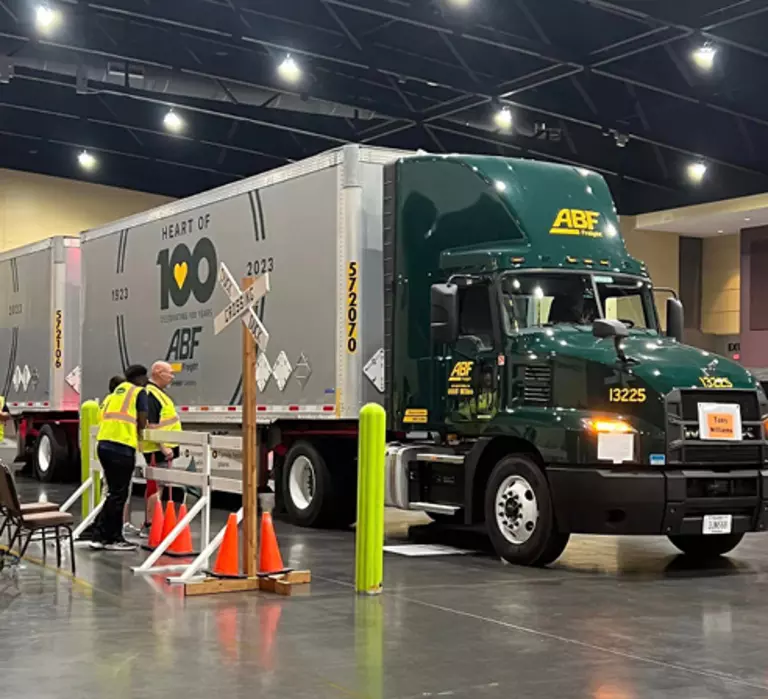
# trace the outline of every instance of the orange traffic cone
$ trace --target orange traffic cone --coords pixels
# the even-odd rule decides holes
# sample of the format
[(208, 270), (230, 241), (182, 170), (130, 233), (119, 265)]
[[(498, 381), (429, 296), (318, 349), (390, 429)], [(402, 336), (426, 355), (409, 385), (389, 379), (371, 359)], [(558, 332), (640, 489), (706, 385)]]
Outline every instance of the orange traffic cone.
[(262, 575), (267, 575), (279, 573), (285, 571), (278, 545), (271, 513), (265, 512), (262, 515), (260, 539), (261, 537), (261, 542), (259, 562), (259, 573)]
[[(190, 527), (188, 523), (186, 526), (171, 545), (169, 549), (170, 553), (177, 556), (190, 556), (194, 554)], [(187, 514), (187, 509), (185, 504), (181, 504), (179, 512), (179, 520), (182, 520)]]
[(162, 538), (163, 542), (168, 537), (171, 532), (176, 526), (177, 522), (175, 510), (175, 506), (172, 500), (169, 500), (166, 506), (165, 514), (163, 519)]
[(153, 551), (161, 542), (163, 538), (164, 518), (161, 504), (158, 498), (155, 503), (151, 526), (148, 541), (148, 548)]
[(240, 577), (239, 572), (239, 564), (238, 557), (239, 553), (238, 538), (238, 526), (236, 514), (230, 514), (227, 523), (224, 537), (220, 547), (216, 561), (212, 572), (214, 576), (232, 578)]

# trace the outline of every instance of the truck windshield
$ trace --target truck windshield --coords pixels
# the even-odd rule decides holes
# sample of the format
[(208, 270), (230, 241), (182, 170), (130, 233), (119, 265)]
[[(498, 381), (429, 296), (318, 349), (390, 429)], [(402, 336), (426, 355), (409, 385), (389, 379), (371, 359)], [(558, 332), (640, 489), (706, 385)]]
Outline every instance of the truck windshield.
[(658, 327), (650, 283), (631, 276), (566, 273), (520, 273), (506, 274), (502, 279), (502, 290), (507, 330), (512, 333), (532, 327), (544, 327), (565, 324), (580, 326), (590, 326), (596, 318), (619, 319), (632, 329), (658, 331)]

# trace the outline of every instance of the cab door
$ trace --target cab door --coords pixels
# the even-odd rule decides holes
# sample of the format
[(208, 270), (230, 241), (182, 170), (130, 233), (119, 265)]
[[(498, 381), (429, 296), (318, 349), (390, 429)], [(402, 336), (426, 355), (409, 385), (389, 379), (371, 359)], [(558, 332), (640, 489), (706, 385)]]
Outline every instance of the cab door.
[(446, 376), (442, 388), (446, 413), (446, 424), (454, 426), (457, 432), (468, 434), (483, 432), (487, 423), (498, 413), (502, 393), (499, 362), (500, 342), (499, 318), (496, 287), (488, 280), (465, 280), (459, 286), (459, 336), (446, 367)]

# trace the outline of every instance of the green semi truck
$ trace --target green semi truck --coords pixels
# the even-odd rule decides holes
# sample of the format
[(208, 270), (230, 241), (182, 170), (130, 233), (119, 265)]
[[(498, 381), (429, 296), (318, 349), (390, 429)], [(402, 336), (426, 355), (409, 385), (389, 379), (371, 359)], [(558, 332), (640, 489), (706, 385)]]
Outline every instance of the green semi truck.
[[(560, 556), (571, 533), (666, 535), (687, 554), (721, 554), (733, 548), (747, 531), (762, 531), (766, 524), (766, 396), (752, 376), (737, 364), (682, 344), (682, 307), (675, 297), (666, 298), (666, 328), (662, 331), (647, 268), (627, 253), (607, 184), (599, 174), (571, 166), (496, 157), (417, 154), (350, 145), (82, 234), (84, 331), (94, 340), (83, 345), (82, 397), (98, 396), (119, 363), (165, 358), (176, 365), (177, 379), (171, 390), (186, 429), (236, 434), (241, 430), (240, 344), (213, 332), (213, 318), (228, 301), (216, 282), (216, 271), (224, 261), (236, 278), (269, 272), (272, 288), (257, 309), (271, 337), (258, 359), (260, 443), (272, 454), (272, 480), (289, 519), (302, 526), (347, 525), (354, 521), (358, 413), (365, 402), (379, 402), (387, 408), (386, 500), (391, 507), (420, 511), (449, 524), (486, 528), (499, 555), (516, 564), (545, 565)], [(213, 466), (231, 475), (233, 466), (219, 459)]]

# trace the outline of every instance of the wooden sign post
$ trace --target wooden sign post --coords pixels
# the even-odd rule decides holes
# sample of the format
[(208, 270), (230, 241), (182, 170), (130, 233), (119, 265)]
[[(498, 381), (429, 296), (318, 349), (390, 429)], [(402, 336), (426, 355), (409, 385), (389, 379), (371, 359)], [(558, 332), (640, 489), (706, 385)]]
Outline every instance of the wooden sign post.
[(245, 278), (240, 288), (224, 263), (220, 264), (219, 281), (231, 303), (214, 319), (214, 334), (219, 334), (237, 320), (242, 318), (242, 379), (243, 391), (242, 422), (243, 426), (242, 439), (243, 536), (242, 545), (242, 568), (247, 580), (256, 578), (258, 545), (257, 536), (258, 523), (257, 502), (258, 473), (256, 361), (257, 346), (264, 350), (270, 337), (253, 307), (270, 289), (268, 273), (257, 278)]

